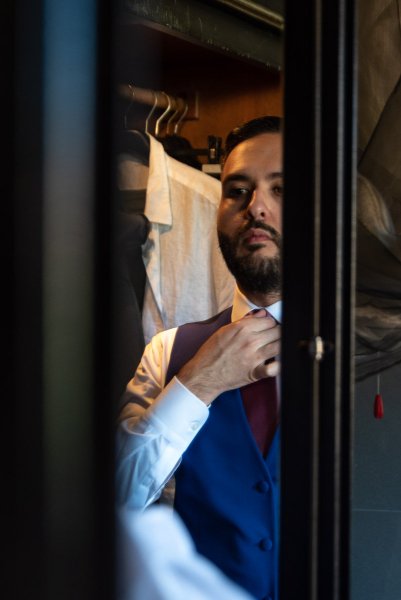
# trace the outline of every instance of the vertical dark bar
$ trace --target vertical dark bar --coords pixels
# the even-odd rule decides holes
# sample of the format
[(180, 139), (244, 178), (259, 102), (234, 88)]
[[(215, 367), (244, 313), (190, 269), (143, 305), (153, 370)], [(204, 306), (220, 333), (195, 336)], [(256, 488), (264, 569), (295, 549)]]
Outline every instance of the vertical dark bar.
[(95, 597), (103, 600), (114, 600), (116, 587), (115, 574), (114, 496), (114, 441), (116, 404), (113, 395), (112, 349), (113, 321), (112, 313), (113, 283), (114, 212), (113, 167), (113, 94), (115, 88), (113, 78), (113, 53), (117, 42), (114, 35), (117, 10), (116, 3), (106, 0), (97, 0), (97, 45), (96, 74), (96, 149), (95, 162), (96, 170), (94, 216), (95, 229), (94, 244), (94, 302), (93, 306), (94, 322), (94, 359), (92, 408), (94, 420), (94, 449), (96, 457), (95, 469), (96, 475), (95, 489), (96, 507), (94, 560), (95, 571), (98, 575), (95, 590)]
[(95, 598), (97, 589), (96, 548), (97, 513), (103, 505), (103, 498), (97, 495), (97, 459), (95, 442), (94, 385), (93, 369), (95, 358), (93, 300), (96, 296), (94, 269), (95, 237), (94, 211), (96, 176), (96, 79), (97, 3), (93, 0), (83, 3), (76, 0), (66, 3), (61, 0), (44, 0), (43, 31), (43, 171), (43, 376), (44, 380), (43, 415), (45, 546), (45, 591), (42, 599)]
[(109, 599), (114, 597), (113, 474), (113, 414), (110, 390), (111, 268), (111, 144), (111, 98), (110, 51), (112, 27), (110, 0), (80, 2), (76, 0), (69, 2), (50, 0), (45, 2), (46, 16), (44, 27), (45, 49), (45, 205), (46, 213), (44, 239), (45, 402), (46, 574), (47, 598)]
[(7, 80), (3, 88), (6, 98), (6, 112), (2, 115), (6, 134), (3, 143), (7, 172), (2, 181), (2, 220), (3, 230), (2, 241), (5, 282), (2, 292), (7, 301), (5, 324), (6, 369), (4, 374), (6, 410), (1, 421), (12, 437), (3, 456), (12, 480), (4, 484), (4, 496), (10, 497), (10, 537), (3, 539), (3, 551), (7, 556), (6, 578), (1, 588), (7, 598), (110, 600), (114, 595), (112, 436), (109, 360), (110, 233), (109, 208), (110, 104), (109, 53), (110, 38), (109, 1), (43, 0), (28, 3), (7, 1), (2, 4), (1, 46)]
[[(285, 60), (285, 143), (284, 276), (283, 377), (282, 502), (281, 600), (294, 598), (343, 600), (348, 598), (350, 438), (352, 410), (352, 314), (354, 247), (355, 111), (354, 45), (353, 0), (342, 0), (329, 3), (307, 0), (301, 3), (288, 2), (286, 7)], [(318, 359), (319, 342), (323, 343), (323, 360)]]
[(349, 597), (350, 491), (353, 403), (353, 361), (354, 351), (353, 316), (355, 280), (355, 248), (356, 114), (356, 45), (355, 8), (353, 0), (340, 0), (330, 3), (324, 3), (322, 25), (322, 132), (321, 187), (322, 205), (321, 258), (321, 336), (333, 344), (333, 349), (322, 360), (320, 390), (321, 413), (319, 454), (320, 458), (319, 483), (320, 487), (319, 534), (319, 597), (345, 600)]
[(285, 181), (283, 275), (283, 289), (284, 305), (282, 361), (282, 447), (280, 600), (300, 599), (317, 600), (316, 591), (317, 519), (316, 460), (315, 450), (318, 432), (317, 424), (318, 414), (318, 368), (308, 354), (307, 343), (316, 333), (318, 310), (316, 299), (319, 284), (317, 259), (319, 259), (316, 234), (319, 200), (317, 192), (319, 177), (316, 166), (319, 143), (319, 129), (316, 90), (317, 83), (316, 28), (316, 7), (312, 0), (299, 3), (287, 2), (285, 13), (285, 45), (284, 62), (285, 84), (284, 112), (285, 118), (285, 150), (284, 161)]
[[(6, 333), (4, 347), (8, 351), (4, 376), (5, 388), (3, 396), (5, 411), (2, 418), (5, 437), (9, 442), (3, 453), (5, 460), (5, 473), (12, 473), (12, 483), (2, 488), (12, 501), (12, 513), (6, 513), (6, 530), (9, 516), (13, 515), (10, 529), (12, 536), (10, 546), (4, 545), (3, 552), (11, 561), (13, 568), (6, 568), (5, 593), (17, 598), (25, 597), (28, 589), (31, 598), (42, 598), (44, 577), (43, 444), (42, 308), (43, 304), (42, 284), (43, 152), (42, 126), (43, 122), (43, 45), (42, 30), (43, 4), (41, 0), (36, 0), (23, 6), (21, 2), (4, 2), (2, 8), (2, 56), (8, 63), (2, 73), (10, 76), (3, 81), (2, 90), (7, 99), (6, 106), (2, 105), (2, 121), (6, 134), (1, 142), (4, 154), (2, 184), (6, 189), (2, 195), (2, 243), (7, 243), (3, 256), (6, 277), (2, 284), (2, 294), (7, 307), (3, 312), (3, 322)], [(6, 585), (9, 576), (11, 588)]]

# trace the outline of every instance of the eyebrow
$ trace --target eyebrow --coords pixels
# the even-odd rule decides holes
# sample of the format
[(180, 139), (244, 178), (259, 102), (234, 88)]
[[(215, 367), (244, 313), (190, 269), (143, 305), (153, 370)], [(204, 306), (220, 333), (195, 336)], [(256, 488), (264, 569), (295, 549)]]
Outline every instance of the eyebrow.
[[(248, 175), (244, 173), (238, 172), (237, 173), (233, 173), (229, 174), (226, 178), (223, 179), (222, 184), (224, 185), (233, 181), (243, 180), (244, 181), (251, 181), (252, 179), (253, 178)], [(283, 174), (282, 170), (277, 172), (273, 172), (268, 174), (266, 177), (267, 180), (270, 181), (277, 178), (283, 178)]]

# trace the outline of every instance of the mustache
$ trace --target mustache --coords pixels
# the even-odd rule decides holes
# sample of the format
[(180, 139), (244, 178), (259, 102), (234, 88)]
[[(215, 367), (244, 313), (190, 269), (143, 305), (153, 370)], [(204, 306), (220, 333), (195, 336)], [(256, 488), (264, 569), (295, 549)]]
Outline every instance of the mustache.
[(261, 221), (255, 220), (257, 219), (253, 219), (245, 224), (238, 233), (238, 238), (236, 239), (241, 239), (249, 230), (255, 228), (263, 230), (267, 232), (271, 237), (278, 247), (281, 248), (281, 235), (278, 231), (268, 224)]

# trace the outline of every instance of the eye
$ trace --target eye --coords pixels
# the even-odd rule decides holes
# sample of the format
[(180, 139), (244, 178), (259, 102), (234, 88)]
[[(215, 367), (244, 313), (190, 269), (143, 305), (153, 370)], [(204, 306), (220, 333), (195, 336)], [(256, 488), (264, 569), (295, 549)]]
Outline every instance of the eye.
[(245, 199), (250, 193), (251, 195), (251, 190), (248, 188), (241, 186), (237, 186), (235, 187), (231, 187), (227, 192), (227, 196), (234, 199)]
[(274, 194), (275, 195), (281, 197), (283, 196), (283, 185), (279, 184), (272, 186), (272, 190)]

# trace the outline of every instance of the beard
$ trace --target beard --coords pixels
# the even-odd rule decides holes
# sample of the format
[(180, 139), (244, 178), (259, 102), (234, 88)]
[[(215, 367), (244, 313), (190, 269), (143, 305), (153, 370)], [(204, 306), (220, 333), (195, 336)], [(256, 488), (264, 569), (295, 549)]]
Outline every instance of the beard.
[[(240, 288), (246, 293), (281, 293), (281, 236), (274, 228), (260, 221), (253, 221), (248, 223), (232, 237), (230, 237), (218, 230), (219, 245), (228, 268), (236, 280)], [(245, 233), (252, 228), (256, 228), (264, 230), (268, 232), (277, 247), (277, 254), (272, 257), (259, 256), (256, 252), (263, 245), (255, 245), (249, 249), (249, 254), (242, 256), (239, 255), (239, 249)]]

